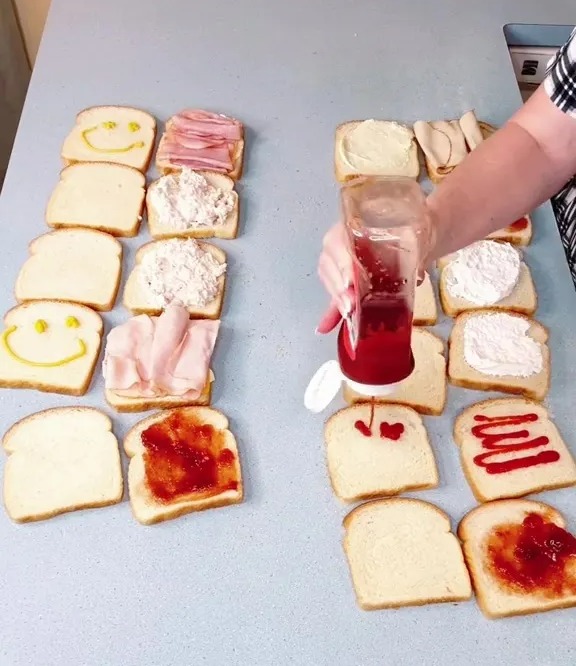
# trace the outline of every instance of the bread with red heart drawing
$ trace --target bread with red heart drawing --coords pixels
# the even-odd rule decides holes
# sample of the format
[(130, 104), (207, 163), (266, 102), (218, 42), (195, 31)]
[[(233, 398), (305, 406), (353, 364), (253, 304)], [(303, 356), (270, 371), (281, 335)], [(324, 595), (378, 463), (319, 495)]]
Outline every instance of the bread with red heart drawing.
[(413, 409), (401, 405), (370, 403), (359, 403), (341, 410), (327, 420), (325, 428), (325, 438), (328, 468), (333, 489), (336, 495), (346, 503), (365, 499), (396, 495), (405, 491), (432, 488), (438, 486), (438, 473), (434, 456), (422, 419)]

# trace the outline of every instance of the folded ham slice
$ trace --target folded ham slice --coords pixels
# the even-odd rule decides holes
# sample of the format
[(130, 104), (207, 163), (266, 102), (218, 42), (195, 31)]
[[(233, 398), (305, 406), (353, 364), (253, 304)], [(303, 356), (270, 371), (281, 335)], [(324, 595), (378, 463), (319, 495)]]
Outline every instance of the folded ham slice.
[(219, 328), (219, 321), (205, 320), (190, 320), (186, 309), (172, 304), (158, 317), (143, 315), (131, 318), (125, 323), (112, 329), (108, 335), (103, 367), (106, 388), (121, 396), (138, 398), (148, 397), (181, 396), (193, 400), (199, 397), (207, 382), (210, 362)]
[(157, 162), (174, 166), (184, 166), (195, 169), (211, 170), (224, 173), (229, 173), (233, 171), (233, 156), (236, 151), (237, 143), (243, 139), (243, 125), (236, 119), (206, 111), (191, 109), (187, 109), (172, 117), (166, 124), (165, 132), (159, 146), (157, 156)]

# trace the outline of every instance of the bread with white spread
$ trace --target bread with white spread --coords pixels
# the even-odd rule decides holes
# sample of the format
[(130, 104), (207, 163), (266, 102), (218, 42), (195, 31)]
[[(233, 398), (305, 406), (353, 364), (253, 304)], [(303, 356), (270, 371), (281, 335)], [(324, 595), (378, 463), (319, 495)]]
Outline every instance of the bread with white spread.
[(477, 312), (464, 312), (456, 318), (449, 340), (449, 353), (448, 374), (451, 384), (472, 389), (490, 391), (494, 390), (519, 395), (541, 401), (548, 392), (550, 380), (550, 354), (547, 343), (549, 333), (542, 324), (521, 314), (492, 310)]
[(87, 392), (99, 354), (103, 330), (102, 317), (90, 308), (77, 304), (53, 301), (34, 301), (16, 307), (8, 311), (4, 317), (4, 329), (1, 336), (0, 353), (0, 388), (28, 388), (48, 392), (80, 396)]
[(363, 121), (352, 121), (341, 124), (336, 130), (335, 143), (335, 178), (342, 183), (358, 176), (382, 176), (418, 178), (420, 169), (417, 147), (412, 130), (408, 127), (392, 121), (370, 119)]
[(413, 409), (399, 405), (369, 403), (353, 405), (337, 412), (327, 420), (324, 431), (328, 469), (333, 489), (336, 495), (345, 502), (355, 502), (366, 499), (395, 495), (408, 491), (432, 488), (438, 486), (438, 471), (425, 427), (420, 416)]
[(119, 286), (121, 273), (122, 244), (109, 234), (90, 229), (75, 228), (52, 231), (37, 238), (29, 245), (30, 256), (23, 265), (16, 280), (15, 294), (19, 303), (43, 299), (59, 300), (80, 303), (101, 311), (108, 311), (113, 308)]
[(519, 251), (510, 244), (486, 240), (477, 242), (439, 261), (438, 265), (441, 270), (439, 282), (440, 299), (444, 312), (453, 318), (464, 311), (489, 308), (513, 311), (528, 315), (533, 315), (537, 307), (537, 296), (530, 272)]
[(344, 547), (358, 604), (363, 610), (372, 610), (444, 602), (468, 601), (472, 593), (470, 579), (458, 539), (451, 531), (449, 517), (434, 505), (414, 499), (395, 498), (368, 502), (352, 510), (344, 520), (345, 535)]
[(239, 198), (234, 189), (234, 181), (226, 175), (209, 171), (196, 172), (185, 168), (180, 171), (164, 176), (150, 184), (146, 197), (147, 216), (150, 233), (154, 239), (177, 237), (234, 239), (237, 235), (239, 220)]
[(138, 234), (144, 203), (146, 178), (139, 170), (125, 165), (103, 162), (83, 162), (71, 165), (62, 170), (59, 181), (50, 198), (46, 212), (46, 222), (51, 228), (86, 227), (106, 232), (115, 236), (132, 237)]
[(3, 437), (3, 446), (8, 456), (4, 472), (4, 504), (11, 519), (18, 522), (26, 522), (44, 520), (66, 512), (111, 505), (121, 501), (123, 493), (123, 481), (118, 442), (112, 431), (112, 423), (105, 414), (96, 409), (84, 407), (66, 407), (50, 409), (30, 415), (13, 425)]
[(454, 439), (459, 448), (463, 470), (477, 500), (483, 502), (512, 497), (518, 497), (537, 492), (576, 485), (576, 465), (572, 456), (547, 411), (541, 404), (524, 398), (505, 398), (483, 401), (472, 405), (459, 414), (454, 423)]
[(74, 127), (66, 138), (62, 148), (62, 157), (65, 164), (69, 165), (78, 162), (112, 162), (133, 167), (145, 173), (150, 162), (156, 134), (156, 121), (152, 115), (136, 108), (121, 106), (94, 106), (86, 109), (77, 114)]
[[(240, 503), (243, 498), (243, 488), (238, 446), (225, 415), (211, 407), (183, 407), (157, 413), (137, 423), (128, 433), (124, 441), (124, 449), (130, 459), (128, 481), (131, 507), (135, 518), (145, 526), (176, 518), (192, 512)], [(163, 443), (159, 448), (156, 443), (159, 436)]]
[(193, 318), (218, 319), (222, 309), (225, 285), (226, 256), (223, 250), (211, 244), (193, 239), (184, 239), (174, 238), (150, 242), (141, 247), (136, 254), (135, 265), (126, 282), (123, 300), (125, 307), (134, 314), (158, 315), (170, 303), (177, 303), (186, 307)]
[[(444, 354), (444, 342), (437, 336), (422, 328), (415, 327), (412, 332), (412, 348), (415, 364), (413, 373), (401, 383), (392, 394), (375, 398), (376, 402), (380, 402), (405, 405), (411, 407), (420, 413), (428, 415), (440, 415), (445, 407), (447, 390), (446, 373), (446, 360)], [(344, 397), (348, 403), (365, 402), (368, 398), (357, 393), (345, 385), (344, 392)]]
[[(564, 547), (560, 539), (571, 542), (573, 537), (565, 532), (566, 524), (562, 514), (551, 506), (540, 502), (518, 499), (511, 499), (487, 503), (470, 511), (460, 522), (458, 534), (462, 542), (466, 562), (471, 575), (478, 603), (483, 613), (491, 619), (528, 614), (576, 606), (576, 579), (574, 575), (573, 558), (563, 554)], [(519, 539), (523, 532), (525, 543), (531, 544), (529, 549), (518, 547)]]
[(414, 133), (420, 147), (424, 154), (428, 176), (433, 183), (438, 184), (461, 163), (467, 154), (466, 140), (458, 121), (418, 121), (414, 123)]
[(429, 274), (425, 273), (423, 282), (415, 288), (413, 326), (432, 326), (436, 324), (437, 320), (437, 308), (436, 299), (433, 286)]

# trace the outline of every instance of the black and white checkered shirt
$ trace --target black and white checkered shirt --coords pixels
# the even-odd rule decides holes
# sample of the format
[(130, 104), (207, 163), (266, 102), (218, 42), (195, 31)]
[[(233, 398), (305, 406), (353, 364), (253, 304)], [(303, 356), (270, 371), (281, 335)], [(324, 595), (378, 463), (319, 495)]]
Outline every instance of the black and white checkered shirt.
[[(576, 30), (574, 30), (568, 41), (559, 51), (550, 64), (544, 83), (544, 87), (552, 102), (561, 110), (576, 119)], [(576, 287), (576, 176), (551, 200), (554, 210), (573, 280)]]

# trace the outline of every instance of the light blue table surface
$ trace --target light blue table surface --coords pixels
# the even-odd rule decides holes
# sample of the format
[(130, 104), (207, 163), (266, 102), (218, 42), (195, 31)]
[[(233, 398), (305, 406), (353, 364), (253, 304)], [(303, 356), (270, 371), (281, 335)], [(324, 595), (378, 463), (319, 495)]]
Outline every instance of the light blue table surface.
[[(316, 278), (316, 260), (323, 233), (337, 216), (338, 200), (332, 173), (333, 133), (337, 123), (370, 116), (405, 120), (452, 118), (473, 107), (481, 119), (502, 124), (521, 103), (502, 29), (508, 23), (575, 24), (576, 6), (569, 0), (406, 1), (376, 0), (239, 1), (53, 0), (0, 204), (2, 234), (0, 312), (14, 305), (12, 286), (32, 238), (46, 231), (42, 213), (60, 170), (60, 148), (78, 110), (94, 104), (130, 104), (150, 111), (160, 120), (189, 105), (237, 115), (248, 126), (246, 170), (240, 186), (243, 214), (240, 238), (222, 244), (230, 254), (229, 285), (215, 367), (217, 379), (215, 404), (229, 415), (241, 448), (246, 490), (246, 503), (145, 528), (133, 521), (127, 501), (107, 509), (79, 512), (34, 525), (16, 526), (0, 511), (0, 666), (187, 666), (208, 664), (327, 666), (476, 665), (576, 664), (576, 609), (494, 622), (483, 618), (474, 601), (368, 614), (357, 609), (341, 544), (343, 508), (332, 495), (325, 467), (321, 418), (304, 412), (301, 396), (311, 373), (334, 354), (335, 340), (313, 336), (326, 298)], [(539, 295), (538, 318), (550, 328), (553, 372), (548, 406), (571, 449), (576, 453), (576, 297), (549, 205), (534, 213), (535, 239), (527, 254)], [(452, 419), (465, 406), (486, 395), (452, 388), (444, 416), (426, 420), (442, 477), (439, 489), (418, 494), (448, 512), (454, 524), (475, 504), (460, 467), (451, 434)], [(26, 391), (0, 391), (0, 428), (2, 432), (15, 420), (45, 407), (75, 404), (103, 406), (101, 378), (81, 400)], [(576, 527), (576, 488), (543, 494)], [(148, 238), (146, 231), (126, 243), (125, 271), (132, 266), (134, 250)], [(115, 431), (121, 438), (138, 416), (114, 416)], [(107, 328), (127, 318), (121, 304), (106, 317)], [(444, 319), (436, 329), (445, 339), (450, 328)]]

